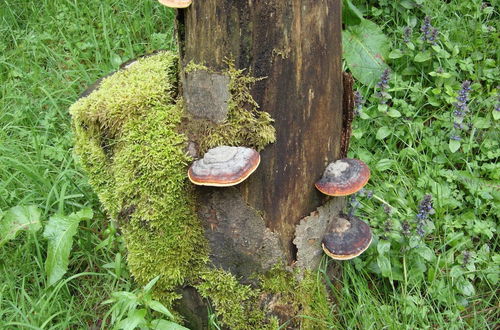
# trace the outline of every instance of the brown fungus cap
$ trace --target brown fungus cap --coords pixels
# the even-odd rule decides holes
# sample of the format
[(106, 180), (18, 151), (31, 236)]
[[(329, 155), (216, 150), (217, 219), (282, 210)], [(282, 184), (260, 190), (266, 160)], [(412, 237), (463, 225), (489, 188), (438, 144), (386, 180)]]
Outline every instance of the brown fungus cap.
[(256, 170), (260, 162), (260, 154), (253, 149), (244, 147), (220, 146), (207, 151), (202, 159), (195, 161), (189, 169), (188, 176), (191, 182), (197, 185), (214, 186), (222, 187), (235, 185), (240, 183)]
[(367, 165), (360, 160), (347, 158), (343, 158), (328, 165), (322, 177), (315, 185), (318, 190), (327, 195), (334, 196), (346, 196), (355, 193), (365, 186), (369, 179), (370, 175), (370, 171)]
[(160, 3), (168, 7), (173, 8), (186, 8), (190, 6), (192, 2), (192, 0), (158, 0)]
[(372, 239), (372, 234), (371, 229), (367, 224), (356, 217), (352, 217), (348, 219), (341, 217), (337, 217), (331, 224), (328, 232), (322, 240), (322, 247), (326, 254), (332, 258), (338, 260), (348, 260), (357, 257), (362, 253), (370, 246)]

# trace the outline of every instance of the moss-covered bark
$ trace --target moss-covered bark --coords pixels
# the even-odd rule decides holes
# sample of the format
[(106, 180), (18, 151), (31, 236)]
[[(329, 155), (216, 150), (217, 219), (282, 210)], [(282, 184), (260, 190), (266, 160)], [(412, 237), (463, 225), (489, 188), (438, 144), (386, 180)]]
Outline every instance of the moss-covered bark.
[[(93, 186), (109, 216), (118, 222), (125, 238), (128, 251), (128, 264), (132, 274), (139, 283), (144, 284), (160, 274), (160, 279), (155, 287), (157, 296), (169, 305), (179, 297), (178, 289), (187, 284), (195, 285), (203, 296), (212, 300), (222, 318), (222, 322), (234, 329), (248, 329), (273, 325), (258, 304), (258, 289), (240, 284), (234, 276), (227, 272), (209, 267), (207, 244), (202, 227), (195, 214), (195, 195), (191, 186), (187, 182), (187, 166), (192, 161), (186, 152), (188, 137), (184, 133), (189, 127), (181, 124), (187, 117), (182, 104), (177, 97), (177, 56), (169, 52), (163, 52), (156, 55), (143, 58), (103, 80), (97, 89), (79, 100), (70, 108), (75, 136), (75, 151)], [(249, 85), (256, 79), (245, 76), (229, 64), (230, 88), (231, 94), (228, 119), (219, 126), (210, 126), (205, 135), (198, 136), (195, 142), (207, 148), (219, 144), (249, 145), (262, 148), (274, 140), (275, 134), (269, 114), (259, 111), (249, 92)]]

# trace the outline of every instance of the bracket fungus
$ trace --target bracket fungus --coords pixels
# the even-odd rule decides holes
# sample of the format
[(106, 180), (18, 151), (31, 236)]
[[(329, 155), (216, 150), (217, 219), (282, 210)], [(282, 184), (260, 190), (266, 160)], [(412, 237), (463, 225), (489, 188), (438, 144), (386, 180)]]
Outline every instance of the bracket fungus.
[(196, 160), (191, 166), (188, 171), (188, 176), (191, 182), (198, 185), (224, 187), (236, 185), (242, 182), (256, 170), (260, 162), (260, 154), (254, 149), (243, 147), (220, 146), (208, 150), (202, 159)]
[(364, 222), (356, 217), (353, 216), (347, 219), (342, 216), (337, 216), (332, 222), (327, 230), (328, 234), (322, 239), (322, 247), (325, 253), (332, 258), (338, 260), (348, 260), (356, 257), (363, 253), (370, 245), (372, 241), (372, 235), (371, 228)]
[(158, 0), (160, 3), (168, 7), (173, 8), (186, 8), (190, 6), (192, 2), (192, 0)]
[(329, 164), (326, 169), (322, 177), (315, 185), (318, 190), (327, 195), (332, 196), (346, 196), (355, 193), (365, 186), (370, 177), (370, 171), (367, 165), (363, 162), (357, 159), (343, 158)]

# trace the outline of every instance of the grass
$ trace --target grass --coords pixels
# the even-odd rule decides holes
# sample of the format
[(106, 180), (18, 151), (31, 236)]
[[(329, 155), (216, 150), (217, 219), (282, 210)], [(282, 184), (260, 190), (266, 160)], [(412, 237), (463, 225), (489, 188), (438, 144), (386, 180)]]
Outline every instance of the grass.
[[(317, 277), (328, 282), (332, 298), (330, 314), (324, 321), (327, 328), (397, 329), (406, 328), (495, 328), (500, 317), (498, 283), (499, 263), (497, 231), (500, 200), (498, 185), (500, 179), (498, 122), (493, 108), (498, 105), (498, 3), (492, 1), (483, 6), (480, 1), (408, 1), (382, 1), (352, 1), (362, 10), (365, 17), (377, 23), (388, 37), (392, 51), (399, 49), (388, 60), (391, 70), (389, 107), (400, 113), (389, 114), (379, 107), (376, 87), (356, 86), (366, 101), (355, 123), (350, 155), (365, 160), (373, 171), (368, 189), (374, 192), (374, 198), (358, 196), (361, 204), (356, 213), (373, 227), (375, 238), (373, 245), (362, 257), (344, 263), (342, 278), (337, 282), (326, 275), (325, 265)], [(117, 68), (124, 61), (159, 48), (173, 49), (173, 14), (155, 1), (112, 0), (108, 1), (48, 1), (4, 0), (0, 6), (0, 209), (5, 210), (13, 206), (35, 204), (42, 209), (44, 222), (55, 213), (68, 214), (90, 205), (97, 213), (100, 205), (72, 156), (72, 140), (68, 108), (88, 85)], [(115, 292), (135, 289), (121, 257), (125, 254), (123, 243), (105, 219), (107, 214), (99, 213), (93, 220), (82, 223), (74, 243), (68, 272), (64, 279), (51, 287), (47, 286), (44, 268), (46, 243), (41, 234), (24, 233), (0, 249), (0, 328), (58, 329), (98, 327), (110, 307), (101, 304)], [(453, 105), (464, 80), (472, 81), (468, 113), (464, 119), (467, 129), (456, 130), (453, 126)], [(420, 27), (426, 14), (439, 32), (438, 47), (451, 56), (420, 42)], [(425, 234), (418, 236), (416, 216), (422, 197), (431, 193), (434, 212), (424, 224)], [(460, 147), (452, 153), (450, 134), (461, 134)], [(413, 49), (402, 40), (406, 26), (411, 26)], [(431, 58), (422, 62), (415, 61), (415, 55), (428, 52)], [(449, 78), (438, 76), (441, 71), (451, 74)], [(213, 328), (217, 324), (212, 314)]]
[[(0, 209), (4, 210), (15, 205), (36, 204), (42, 209), (44, 221), (54, 213), (69, 213), (89, 205), (98, 211), (98, 202), (81, 171), (76, 167), (72, 154), (72, 139), (68, 108), (86, 87), (100, 77), (116, 69), (121, 62), (156, 49), (172, 47), (172, 13), (154, 1), (43, 1), (5, 0), (0, 6)], [(49, 329), (85, 328), (97, 324), (107, 309), (100, 304), (114, 291), (130, 289), (131, 284), (118, 256), (124, 253), (122, 245), (113, 235), (101, 249), (96, 248), (110, 235), (105, 215), (101, 214), (92, 221), (82, 224), (74, 244), (67, 278), (53, 287), (47, 287), (44, 268), (46, 245), (40, 234), (26, 234), (0, 249), (0, 327), (4, 328)]]

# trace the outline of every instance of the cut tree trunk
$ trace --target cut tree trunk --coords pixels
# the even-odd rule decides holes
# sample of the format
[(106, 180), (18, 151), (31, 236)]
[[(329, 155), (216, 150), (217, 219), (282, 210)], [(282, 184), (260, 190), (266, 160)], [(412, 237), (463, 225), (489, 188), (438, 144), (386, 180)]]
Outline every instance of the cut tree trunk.
[[(214, 72), (222, 72), (227, 69), (227, 59), (233, 60), (237, 69), (244, 69), (254, 77), (266, 77), (253, 86), (252, 95), (262, 110), (272, 114), (278, 139), (261, 152), (261, 163), (257, 171), (245, 182), (234, 188), (198, 187), (199, 199), (198, 214), (203, 223), (210, 246), (210, 256), (214, 265), (230, 271), (245, 281), (251, 273), (265, 271), (281, 260), (288, 265), (314, 269), (318, 266), (321, 255), (321, 239), (332, 216), (337, 213), (343, 202), (342, 198), (330, 199), (325, 205), (325, 197), (315, 189), (314, 183), (320, 178), (328, 163), (345, 156), (351, 117), (343, 112), (352, 113), (352, 100), (343, 100), (343, 79), (348, 89), (345, 93), (349, 95), (352, 82), (347, 76), (343, 78), (341, 62), (341, 0), (195, 0), (187, 10), (178, 10), (176, 20), (179, 43), (182, 86), (188, 109), (194, 116), (218, 122), (226, 115), (215, 103), (226, 94), (227, 80), (215, 73), (211, 76), (196, 76), (183, 69), (191, 62), (204, 65)], [(196, 91), (201, 86), (212, 86), (215, 102), (200, 112), (194, 108), (199, 96)]]
[[(293, 243), (298, 223), (324, 202), (324, 197), (315, 189), (314, 184), (321, 176), (327, 164), (341, 156), (343, 129), (343, 84), (341, 60), (341, 2), (337, 0), (249, 0), (195, 0), (189, 8), (178, 11), (177, 21), (181, 66), (185, 67), (190, 62), (202, 64), (212, 70), (221, 72), (227, 69), (227, 59), (233, 59), (237, 69), (245, 69), (256, 77), (267, 77), (255, 84), (252, 94), (262, 110), (269, 112), (275, 121), (277, 140), (263, 150), (261, 166), (250, 178), (236, 189), (221, 189), (199, 188), (205, 198), (204, 209), (199, 212), (208, 225), (207, 230), (213, 231), (215, 221), (220, 227), (222, 207), (234, 217), (241, 217), (235, 221), (241, 224), (246, 216), (241, 209), (245, 204), (264, 220), (265, 228), (254, 228), (251, 233), (261, 237), (252, 237), (243, 231), (228, 223), (211, 245), (218, 239), (237, 241), (245, 234), (244, 240), (256, 240), (258, 245), (271, 236), (277, 238), (281, 256), (290, 265), (297, 259), (297, 246)], [(232, 266), (231, 251), (225, 246), (211, 250), (220, 250), (223, 256), (212, 256), (217, 265), (242, 275), (247, 271), (239, 271)], [(188, 91), (191, 80), (183, 74), (184, 90)], [(266, 269), (273, 262), (257, 261)], [(188, 103), (191, 96), (185, 93)], [(246, 259), (254, 258), (250, 254)]]

